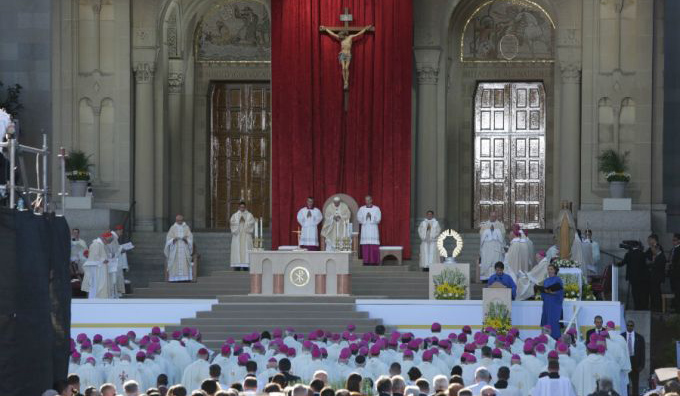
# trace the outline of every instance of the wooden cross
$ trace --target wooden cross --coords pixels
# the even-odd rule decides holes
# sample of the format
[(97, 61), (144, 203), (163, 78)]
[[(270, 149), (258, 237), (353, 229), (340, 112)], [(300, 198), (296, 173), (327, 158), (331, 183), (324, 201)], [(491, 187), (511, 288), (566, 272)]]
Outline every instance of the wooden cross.
[(347, 111), (348, 105), (349, 75), (349, 71), (352, 55), (352, 42), (354, 38), (358, 38), (368, 31), (375, 31), (374, 27), (370, 25), (362, 27), (356, 26), (349, 26), (349, 23), (354, 19), (349, 12), (349, 8), (344, 8), (344, 14), (340, 14), (340, 19), (344, 24), (344, 26), (331, 26), (333, 27), (320, 26), (320, 31), (329, 35), (340, 42), (341, 46), (341, 50), (339, 54), (339, 60), (342, 70), (344, 97), (344, 110)]

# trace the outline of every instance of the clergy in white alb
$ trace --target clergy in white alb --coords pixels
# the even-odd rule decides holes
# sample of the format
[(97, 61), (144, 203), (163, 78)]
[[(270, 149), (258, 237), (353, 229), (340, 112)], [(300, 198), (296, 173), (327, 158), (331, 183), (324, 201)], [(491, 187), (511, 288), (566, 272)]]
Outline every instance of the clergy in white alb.
[(580, 264), (584, 264), (583, 247), (582, 241), (577, 231), (576, 233), (575, 231), (571, 246), (571, 260), (572, 260)]
[(585, 232), (585, 237), (590, 243), (592, 251), (592, 263), (593, 269), (596, 274), (600, 272), (599, 262), (600, 264), (600, 247), (598, 242), (593, 239), (592, 234), (592, 230), (588, 229)]
[(434, 217), (434, 212), (430, 209), (426, 214), (426, 218), (421, 222), (418, 228), (418, 233), (421, 240), (419, 266), (424, 270), (429, 269), (430, 264), (436, 263), (440, 263), (440, 258), (436, 244), (437, 244), (437, 238), (441, 232), (441, 228), (438, 222)]
[(497, 220), (496, 213), (492, 212), (489, 220), (481, 224), (480, 229), (480, 278), (485, 279), (493, 274), (493, 267), (495, 263), (504, 260), (505, 250), (505, 238), (504, 240), (505, 231), (503, 223)]
[(619, 376), (618, 369), (610, 360), (597, 352), (597, 345), (593, 345), (593, 343), (589, 343), (587, 347), (588, 351), (587, 357), (579, 362), (572, 375), (571, 380), (578, 396), (587, 396), (596, 391), (598, 380), (605, 378), (611, 380)]
[(559, 371), (559, 363), (556, 361), (550, 361), (548, 364), (548, 375), (539, 379), (531, 391), (531, 396), (576, 396), (574, 388), (568, 377), (564, 376), (565, 377), (560, 376)]
[(85, 273), (81, 287), (81, 290), (88, 293), (88, 298), (111, 298), (110, 291), (111, 291), (109, 277), (109, 266), (112, 262), (112, 258), (109, 250), (106, 246), (112, 241), (112, 234), (108, 232), (103, 234), (92, 242), (88, 250), (88, 259), (83, 265)]
[(185, 222), (182, 215), (176, 215), (176, 221), (170, 228), (166, 236), (166, 242), (164, 252), (167, 262), (167, 267), (168, 281), (172, 282), (191, 281), (193, 278), (193, 264), (192, 260), (193, 244), (193, 237), (189, 227)]
[(187, 366), (184, 370), (181, 383), (183, 384), (186, 389), (192, 391), (200, 388), (201, 382), (210, 377), (209, 369), (210, 363), (208, 362), (209, 352), (205, 349), (199, 350), (197, 360)]
[(530, 270), (532, 260), (530, 256), (530, 252), (529, 247), (523, 233), (516, 224), (513, 228), (513, 238), (510, 244), (508, 251), (505, 256), (505, 264), (510, 267), (515, 274), (519, 274), (520, 271), (527, 272)]
[(306, 206), (300, 209), (297, 214), (297, 220), (301, 228), (300, 233), (299, 246), (310, 251), (319, 251), (318, 227), (319, 223), (323, 220), (323, 216), (320, 210), (314, 206), (314, 199), (310, 197), (307, 199)]
[(373, 201), (371, 196), (365, 196), (365, 206), (360, 207), (357, 213), (357, 219), (361, 226), (360, 242), (362, 257), (364, 265), (378, 265), (380, 262), (379, 248), (380, 244), (379, 230), (378, 226), (381, 220), (381, 212), (378, 206), (373, 205)]
[(246, 205), (243, 201), (239, 203), (238, 211), (231, 216), (230, 221), (230, 228), (232, 236), (230, 262), (230, 266), (234, 268), (245, 270), (249, 268), (249, 252), (253, 247), (253, 236), (255, 228), (255, 217), (246, 209)]
[(117, 224), (111, 232), (113, 237), (111, 244), (109, 246), (113, 258), (117, 260), (117, 271), (112, 275), (114, 288), (112, 293), (117, 297), (119, 297), (125, 294), (125, 286), (124, 271), (129, 270), (127, 259), (126, 248), (132, 245), (130, 244), (121, 244), (124, 233), (123, 226)]
[(338, 242), (348, 234), (347, 225), (349, 224), (351, 213), (347, 204), (343, 202), (337, 196), (333, 198), (333, 202), (324, 209), (324, 221), (321, 234), (324, 238), (325, 248), (326, 251), (336, 251), (336, 242)]
[(80, 238), (79, 229), (75, 228), (71, 230), (71, 246), (70, 261), (76, 265), (79, 274), (83, 274), (83, 265), (86, 260), (84, 253), (88, 248), (87, 244), (84, 240)]

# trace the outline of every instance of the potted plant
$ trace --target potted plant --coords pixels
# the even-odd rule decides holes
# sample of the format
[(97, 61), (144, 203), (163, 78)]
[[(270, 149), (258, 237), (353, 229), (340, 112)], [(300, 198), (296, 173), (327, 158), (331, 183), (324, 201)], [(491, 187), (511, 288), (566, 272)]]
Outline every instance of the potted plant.
[(90, 161), (91, 155), (87, 155), (83, 152), (79, 150), (75, 150), (70, 152), (70, 153), (66, 159), (66, 167), (67, 177), (70, 182), (70, 196), (75, 197), (83, 197), (86, 195), (87, 185), (90, 179), (89, 169), (94, 165)]
[(628, 167), (628, 159), (629, 151), (622, 154), (612, 149), (609, 149), (602, 152), (598, 157), (599, 171), (605, 174), (606, 179), (609, 183), (610, 193), (611, 198), (624, 198), (626, 185), (630, 181), (631, 175), (627, 173)]

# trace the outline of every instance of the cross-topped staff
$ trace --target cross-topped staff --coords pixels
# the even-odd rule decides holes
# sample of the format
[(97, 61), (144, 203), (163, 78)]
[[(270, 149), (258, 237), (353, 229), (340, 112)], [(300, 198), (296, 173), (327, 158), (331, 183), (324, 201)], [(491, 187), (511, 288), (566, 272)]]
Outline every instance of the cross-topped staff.
[(340, 42), (341, 46), (341, 50), (339, 54), (339, 61), (342, 67), (343, 89), (345, 92), (345, 112), (347, 109), (347, 103), (348, 99), (347, 92), (349, 89), (349, 71), (352, 55), (351, 51), (353, 39), (361, 36), (368, 31), (375, 31), (373, 25), (364, 26), (364, 27), (349, 26), (349, 23), (354, 19), (349, 13), (349, 9), (345, 7), (344, 14), (340, 14), (340, 20), (344, 22), (344, 26), (334, 27), (320, 26), (319, 31), (326, 33)]

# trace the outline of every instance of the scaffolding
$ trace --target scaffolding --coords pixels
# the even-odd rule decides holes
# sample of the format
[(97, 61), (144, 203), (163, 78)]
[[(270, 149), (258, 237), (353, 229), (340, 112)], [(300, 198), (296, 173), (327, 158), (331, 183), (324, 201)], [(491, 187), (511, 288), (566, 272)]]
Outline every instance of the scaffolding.
[[(9, 198), (9, 207), (13, 209), (24, 209), (16, 204), (23, 194), (35, 213), (48, 213), (49, 200), (51, 195), (48, 180), (49, 158), (50, 152), (48, 148), (47, 135), (42, 133), (42, 148), (20, 144), (15, 134), (7, 132), (5, 136), (7, 140), (0, 143), (0, 147), (9, 164), (9, 177), (5, 187)], [(61, 196), (61, 215), (64, 214), (66, 192), (65, 187), (66, 180), (65, 167), (66, 154), (62, 146), (59, 155), (61, 182), (61, 192), (57, 195)], [(35, 154), (35, 175), (36, 185), (31, 187), (28, 183), (28, 170), (25, 165), (24, 155)], [(21, 180), (20, 186), (17, 182), (17, 175)], [(36, 199), (31, 199), (33, 195)]]

